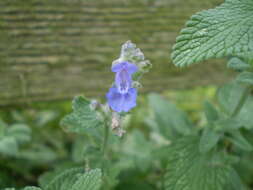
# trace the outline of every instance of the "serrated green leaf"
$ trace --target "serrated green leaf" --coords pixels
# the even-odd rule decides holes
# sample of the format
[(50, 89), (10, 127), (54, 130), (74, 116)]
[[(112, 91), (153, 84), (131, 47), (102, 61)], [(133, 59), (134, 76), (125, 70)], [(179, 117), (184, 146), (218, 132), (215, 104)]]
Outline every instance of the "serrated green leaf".
[(251, 66), (243, 61), (239, 58), (235, 57), (234, 57), (230, 59), (229, 58), (228, 65), (227, 63), (228, 68), (235, 69), (233, 70), (243, 71), (248, 69), (252, 67)]
[[(39, 185), (43, 190), (47, 187), (49, 183), (51, 183), (53, 179), (54, 179), (58, 176), (67, 171), (71, 169), (79, 169), (77, 168), (73, 168), (74, 164), (69, 162), (62, 162), (64, 163), (60, 163), (54, 164), (54, 170), (50, 170), (46, 172), (39, 176), (39, 180), (38, 181)], [(80, 168), (80, 170), (84, 170), (82, 169)]]
[(0, 141), (0, 153), (5, 154), (3, 155), (7, 155), (14, 156), (18, 154), (18, 145), (16, 141), (13, 137), (3, 137), (5, 138), (1, 138)]
[(99, 190), (101, 186), (102, 182), (102, 174), (100, 169), (95, 169), (88, 172), (87, 172), (78, 178), (78, 179), (71, 189), (72, 190)]
[(15, 138), (15, 140), (19, 143), (25, 143), (30, 141), (31, 139), (31, 131), (29, 127), (27, 125), (23, 124), (15, 124), (7, 128), (6, 135), (11, 137)]
[(41, 188), (33, 186), (31, 186), (23, 188), (23, 190), (41, 190)]
[(50, 171), (46, 172), (39, 176), (38, 183), (41, 188), (44, 189), (48, 186), (48, 184), (52, 179), (58, 175), (59, 175), (60, 172), (57, 170), (55, 171)]
[(173, 51), (172, 55), (173, 63), (179, 66), (183, 66), (209, 59), (210, 58), (218, 58), (226, 56), (238, 56), (244, 53), (253, 52), (253, 0), (228, 0), (221, 5), (213, 9), (200, 12), (192, 16), (190, 20), (186, 24), (186, 28), (182, 29), (180, 35), (176, 38), (176, 43), (173, 47)]
[(232, 136), (227, 138), (236, 146), (241, 149), (245, 151), (252, 151), (253, 149), (252, 143), (251, 145), (246, 138), (237, 130), (238, 131), (230, 131), (230, 133)]
[(187, 117), (185, 113), (180, 110), (177, 109), (175, 105), (164, 99), (160, 96), (156, 94), (152, 94), (148, 96), (149, 102), (149, 104), (152, 110), (154, 110), (155, 118), (160, 130), (160, 133), (165, 136), (171, 138), (175, 133), (176, 132), (180, 134), (186, 135), (191, 133), (192, 124)]
[(226, 164), (222, 158), (219, 153), (211, 152), (207, 154), (201, 154), (199, 151), (199, 137), (185, 137), (174, 142), (170, 147), (168, 153), (168, 165), (167, 172), (165, 178), (165, 189), (168, 190), (224, 190), (227, 184), (229, 184), (229, 179), (231, 168), (228, 164)]
[(219, 117), (218, 113), (216, 109), (210, 102), (206, 101), (204, 103), (204, 112), (208, 122), (210, 123), (215, 121), (219, 119)]
[(60, 174), (55, 176), (48, 184), (45, 188), (45, 190), (70, 190), (72, 187), (76, 182), (79, 178), (82, 173), (84, 173), (84, 169), (80, 168), (71, 168), (73, 169), (69, 169), (62, 172)]
[(101, 123), (98, 118), (96, 112), (90, 108), (90, 101), (86, 100), (84, 97), (80, 96), (76, 97), (75, 97), (72, 103), (73, 112), (62, 119), (60, 123), (64, 128), (66, 130), (71, 132), (82, 133), (87, 133), (87, 129), (89, 128), (93, 128), (99, 126)]
[(201, 136), (199, 145), (199, 149), (201, 153), (205, 153), (209, 151), (213, 148), (215, 147), (219, 140), (222, 134), (219, 133), (208, 127), (206, 127), (203, 132), (202, 136)]
[(239, 74), (236, 79), (237, 82), (243, 83), (251, 85), (253, 85), (253, 73), (251, 72), (243, 72)]

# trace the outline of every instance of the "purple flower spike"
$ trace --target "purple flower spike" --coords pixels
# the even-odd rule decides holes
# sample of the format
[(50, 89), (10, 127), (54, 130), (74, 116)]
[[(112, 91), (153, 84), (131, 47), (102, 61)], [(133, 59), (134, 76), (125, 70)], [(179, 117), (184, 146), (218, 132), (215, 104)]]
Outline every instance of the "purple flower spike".
[(111, 87), (109, 91), (106, 96), (107, 98), (108, 103), (113, 110), (117, 112), (127, 112), (131, 109), (136, 106), (137, 90), (134, 88), (130, 88), (127, 93), (121, 94), (116, 87)]
[(137, 66), (131, 63), (127, 62), (119, 62), (121, 63), (114, 64), (112, 67), (112, 71), (116, 73), (115, 80), (115, 85), (111, 88), (110, 89), (106, 96), (107, 98), (108, 103), (111, 108), (112, 109), (117, 112), (127, 112), (131, 109), (136, 106), (137, 90), (134, 88), (132, 88), (132, 74), (136, 72), (139, 68)]

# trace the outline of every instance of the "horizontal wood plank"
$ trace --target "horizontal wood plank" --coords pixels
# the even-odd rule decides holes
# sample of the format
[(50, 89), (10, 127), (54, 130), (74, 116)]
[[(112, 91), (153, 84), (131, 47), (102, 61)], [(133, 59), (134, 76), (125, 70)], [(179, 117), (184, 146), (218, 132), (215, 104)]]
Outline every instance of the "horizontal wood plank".
[(221, 3), (221, 0), (141, 0), (54, 0), (45, 0), (41, 1), (35, 0), (20, 1), (16, 0), (5, 0), (0, 3), (0, 73), (1, 77), (0, 84), (0, 105), (22, 104), (37, 101), (57, 100), (70, 98), (77, 94), (83, 94), (89, 97), (94, 96), (103, 97), (114, 78), (110, 70), (111, 62), (118, 57), (121, 44), (130, 39), (140, 47), (153, 64), (153, 70), (143, 78), (143, 92), (158, 91), (173, 88), (181, 89), (198, 85), (219, 84), (229, 79), (232, 73), (225, 71), (224, 60), (213, 60), (206, 63), (185, 69), (175, 68), (171, 63), (170, 58), (171, 48), (177, 35), (187, 19), (194, 13), (203, 9), (211, 8)]

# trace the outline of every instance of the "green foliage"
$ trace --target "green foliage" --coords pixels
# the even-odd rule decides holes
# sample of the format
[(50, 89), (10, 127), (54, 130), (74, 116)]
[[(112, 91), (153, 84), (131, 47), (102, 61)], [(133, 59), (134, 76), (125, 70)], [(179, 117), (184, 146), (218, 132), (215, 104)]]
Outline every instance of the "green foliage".
[(228, 163), (235, 164), (234, 153), (241, 156), (241, 152), (252, 151), (252, 143), (244, 135), (246, 130), (251, 134), (253, 122), (252, 118), (253, 108), (253, 97), (251, 93), (253, 82), (253, 75), (252, 71), (253, 61), (253, 0), (226, 0), (223, 4), (213, 9), (200, 12), (192, 16), (190, 20), (186, 23), (186, 28), (182, 29), (180, 34), (176, 40), (171, 57), (177, 66), (185, 66), (212, 58), (230, 57), (228, 67), (241, 72), (234, 81), (221, 87), (217, 93), (217, 107), (208, 102), (204, 102), (204, 111), (207, 122), (201, 130), (201, 136), (192, 138), (186, 137), (173, 143), (170, 148), (170, 152), (166, 182), (166, 188), (175, 190), (180, 189), (192, 189), (196, 190), (201, 189), (246, 189), (237, 173)]
[(18, 154), (18, 147), (17, 143), (15, 139), (11, 137), (4, 137), (6, 138), (2, 138), (0, 142), (0, 152), (5, 155), (10, 155), (14, 156)]
[(238, 102), (238, 101), (242, 95), (243, 91), (244, 91), (244, 87), (236, 83), (231, 83), (223, 86), (219, 89), (217, 95), (217, 99), (223, 111), (229, 115), (232, 114), (232, 113), (236, 106)]
[(20, 144), (26, 143), (30, 141), (31, 139), (31, 131), (29, 127), (27, 125), (23, 124), (15, 124), (11, 126), (10, 127), (6, 132), (7, 136), (11, 136)]
[(151, 164), (150, 164), (152, 161), (152, 143), (147, 140), (143, 134), (138, 130), (134, 130), (131, 135), (127, 136), (122, 145), (122, 150), (124, 155), (125, 154), (128, 158), (129, 159), (133, 161), (133, 165), (136, 165), (139, 169), (143, 171), (147, 171)]
[(0, 153), (4, 155), (11, 156), (18, 156), (19, 152), (19, 146), (30, 141), (31, 139), (31, 131), (29, 127), (27, 125), (23, 124), (16, 124), (9, 126), (8, 126), (2, 122), (0, 124)]
[(41, 190), (41, 188), (31, 186), (30, 187), (26, 187), (22, 190)]
[(220, 140), (221, 134), (213, 130), (208, 127), (206, 128), (205, 128), (201, 137), (199, 145), (199, 149), (201, 153), (205, 153), (210, 151), (218, 142), (219, 138)]
[[(59, 174), (54, 176), (51, 180), (47, 181), (48, 185), (43, 188), (43, 190), (99, 190), (101, 186), (102, 179), (102, 175), (101, 170), (97, 169), (92, 170), (85, 172), (84, 172), (82, 168), (73, 168), (68, 170), (67, 170)], [(22, 189), (24, 190), (42, 190), (41, 188), (32, 186), (28, 186), (24, 188)], [(13, 188), (6, 188), (9, 190), (16, 190)]]
[(39, 178), (39, 184), (42, 189), (67, 189), (71, 187), (78, 178), (78, 177), (84, 173), (84, 168), (80, 167), (74, 167), (71, 165), (66, 165), (61, 163), (61, 164), (56, 166), (54, 170), (43, 173)]
[(174, 142), (170, 147), (168, 153), (168, 164), (167, 173), (165, 179), (165, 186), (167, 190), (183, 190), (224, 190), (227, 184), (229, 184), (231, 169), (230, 165), (226, 164), (226, 163), (222, 156), (218, 154), (210, 152), (211, 153), (201, 154), (199, 151), (198, 145), (199, 139), (195, 137), (185, 137)]
[(211, 123), (212, 123), (217, 120), (219, 119), (219, 114), (215, 107), (210, 103), (211, 102), (206, 101), (204, 103), (204, 112), (208, 122)]
[(98, 169), (94, 169), (96, 170), (92, 170), (88, 172), (87, 172), (81, 176), (80, 176), (71, 189), (72, 190), (99, 190), (101, 186), (102, 181), (101, 178), (102, 174), (100, 170)]
[(246, 140), (244, 136), (243, 138), (243, 135), (239, 132), (241, 131), (236, 130), (238, 131), (232, 131), (228, 132), (232, 135), (231, 136), (227, 138), (236, 146), (245, 151), (252, 151), (253, 149), (253, 147), (247, 139)]
[[(225, 85), (218, 90), (217, 97), (219, 103), (222, 109), (227, 115), (231, 115), (233, 111), (234, 111), (239, 100), (243, 95), (243, 92), (248, 89), (246, 87), (234, 82), (235, 83), (230, 83)], [(238, 125), (237, 129), (238, 128), (243, 126), (249, 129), (253, 127), (253, 119), (252, 115), (253, 109), (253, 97), (249, 96), (246, 101), (239, 113), (232, 119), (236, 122), (229, 122), (237, 125)], [(235, 128), (235, 126), (232, 127)]]
[(251, 72), (244, 72), (240, 73), (236, 79), (237, 82), (238, 80), (238, 82), (250, 85), (253, 85), (253, 73)]
[[(246, 159), (239, 156), (243, 150), (250, 153), (252, 141), (249, 139), (253, 136), (247, 136), (241, 131), (242, 125), (238, 117), (230, 118), (232, 106), (234, 110), (236, 103), (232, 104), (233, 99), (225, 97), (223, 93), (231, 95), (231, 91), (240, 84), (228, 84), (231, 88), (220, 89), (218, 92), (223, 102), (221, 109), (219, 106), (221, 101), (214, 105), (210, 102), (205, 101), (204, 106), (206, 119), (194, 123), (187, 118), (184, 112), (161, 96), (153, 94), (149, 95), (143, 99), (146, 105), (140, 104), (140, 108), (131, 113), (139, 117), (127, 116), (123, 126), (127, 133), (121, 138), (114, 136), (111, 128), (109, 132), (108, 146), (106, 154), (102, 154), (102, 146), (103, 138), (98, 142), (94, 142), (94, 138), (89, 138), (92, 134), (77, 131), (69, 136), (63, 132), (63, 139), (58, 137), (59, 126), (49, 131), (51, 123), (57, 123), (58, 120), (47, 122), (41, 125), (32, 126), (33, 131), (30, 145), (26, 143), (27, 147), (20, 149), (18, 157), (29, 163), (31, 170), (24, 168), (21, 174), (25, 176), (31, 175), (33, 170), (39, 170), (43, 174), (39, 179), (39, 186), (44, 190), (86, 189), (91, 185), (93, 189), (152, 189), (164, 189), (164, 184), (167, 189), (187, 188), (204, 189), (222, 188), (231, 190), (243, 188), (244, 178), (242, 182), (236, 171), (232, 172), (232, 165), (238, 163), (238, 159)], [(176, 129), (176, 124), (180, 124), (195, 137), (190, 137)], [(15, 113), (15, 119), (31, 124), (27, 118), (23, 118)], [(243, 170), (245, 176), (249, 178), (252, 173), (249, 167)], [(104, 130), (104, 125), (98, 125), (93, 132), (100, 133), (100, 129)], [(176, 103), (184, 107), (183, 99), (178, 98)], [(202, 188), (203, 183), (208, 178), (210, 185)], [(58, 149), (47, 147), (48, 142), (53, 146), (57, 145)], [(51, 135), (55, 136), (55, 141), (47, 140)], [(40, 122), (43, 118), (37, 118), (31, 122)], [(84, 171), (100, 171), (89, 174)], [(234, 101), (241, 96), (233, 95)], [(230, 147), (231, 152), (226, 151), (226, 147)], [(42, 141), (42, 134), (47, 138)], [(59, 156), (64, 151), (65, 157)], [(19, 166), (24, 163), (20, 162), (15, 165)], [(29, 181), (25, 184), (35, 184)], [(93, 170), (88, 168), (102, 168)], [(11, 170), (17, 172), (17, 168)], [(48, 115), (44, 113), (41, 117)], [(239, 138), (238, 131), (242, 137)], [(146, 127), (147, 123), (151, 128)], [(17, 134), (12, 132), (8, 134)], [(165, 136), (164, 131), (167, 131)]]
[(227, 64), (228, 68), (230, 68), (238, 71), (242, 71), (247, 70), (251, 68), (251, 65), (248, 64), (241, 59), (237, 57), (234, 57), (230, 59), (229, 58), (228, 65)]
[(200, 12), (192, 16), (190, 20), (186, 24), (186, 28), (182, 29), (180, 35), (176, 38), (176, 43), (173, 48), (172, 58), (174, 63), (178, 66), (182, 66), (189, 65), (193, 63), (209, 59), (210, 58), (218, 58), (226, 56), (241, 56), (247, 53), (253, 54), (253, 38), (252, 34), (253, 28), (253, 4), (252, 0), (226, 0), (223, 4), (213, 9)]
[(86, 129), (97, 127), (100, 125), (101, 125), (101, 121), (99, 120), (98, 116), (94, 110), (93, 111), (90, 105), (90, 101), (86, 100), (84, 97), (78, 96), (79, 97), (75, 97), (72, 103), (73, 113), (70, 114), (64, 117), (61, 121), (61, 126), (63, 126), (66, 131), (80, 133), (87, 133), (88, 130)]
[(83, 190), (81, 189), (94, 190), (91, 188), (98, 189), (101, 185), (101, 171), (97, 169), (96, 170), (92, 170), (88, 172), (84, 172), (84, 169), (80, 168), (72, 168), (53, 175), (51, 180), (47, 181), (48, 185), (43, 189), (48, 190), (76, 190), (78, 189)]
[(236, 171), (233, 169), (232, 169), (230, 177), (231, 187), (232, 189), (239, 190), (246, 190), (245, 186), (244, 185)]
[(27, 149), (22, 150), (20, 153), (20, 157), (28, 160), (33, 162), (34, 163), (47, 163), (57, 159), (57, 155), (58, 156), (54, 151), (53, 149), (45, 145), (41, 144), (33, 144)]
[(152, 110), (154, 110), (154, 117), (155, 117), (154, 121), (156, 126), (158, 127), (161, 134), (169, 138), (174, 138), (176, 134), (181, 134), (186, 135), (191, 133), (192, 125), (190, 121), (187, 117), (185, 113), (180, 110), (177, 109), (175, 105), (165, 100), (160, 96), (156, 94), (150, 94), (148, 98), (149, 103)]

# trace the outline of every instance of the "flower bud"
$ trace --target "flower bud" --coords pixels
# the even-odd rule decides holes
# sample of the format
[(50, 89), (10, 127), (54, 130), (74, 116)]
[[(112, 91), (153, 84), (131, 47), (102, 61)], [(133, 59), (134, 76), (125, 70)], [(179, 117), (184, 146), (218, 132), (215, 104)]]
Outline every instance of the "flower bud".
[(120, 116), (115, 112), (113, 112), (112, 117), (111, 123), (111, 127), (113, 130), (119, 128), (120, 128), (121, 123)]
[(126, 132), (126, 131), (120, 128), (119, 128), (116, 133), (117, 136), (122, 137)]
[(90, 105), (90, 109), (95, 110), (96, 110), (100, 107), (100, 103), (96, 100), (91, 100), (89, 107)]
[(132, 83), (132, 87), (135, 88), (140, 89), (138, 88), (142, 88), (142, 84), (141, 83), (137, 81), (133, 81)]
[(145, 61), (140, 62), (138, 65), (141, 71), (146, 73), (147, 72), (152, 68), (152, 65), (149, 60), (145, 60)]

